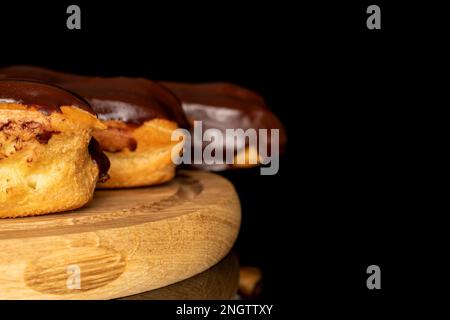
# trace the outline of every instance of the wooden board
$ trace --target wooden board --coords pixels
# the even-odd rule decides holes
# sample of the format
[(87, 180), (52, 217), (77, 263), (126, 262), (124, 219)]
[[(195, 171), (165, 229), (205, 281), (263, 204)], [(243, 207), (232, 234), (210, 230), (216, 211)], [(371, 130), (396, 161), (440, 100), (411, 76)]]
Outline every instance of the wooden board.
[(171, 183), (155, 187), (120, 190), (107, 190), (97, 191), (91, 204), (84, 208), (73, 212), (36, 217), (13, 219), (0, 219), (0, 299), (109, 299), (133, 295), (165, 286), (186, 279), (202, 272), (219, 262), (230, 250), (238, 234), (240, 223), (240, 206), (238, 197), (231, 183), (216, 174), (199, 171), (182, 171)]
[(119, 300), (231, 300), (236, 298), (239, 284), (239, 263), (236, 255), (232, 252), (216, 265), (205, 271), (195, 276), (174, 284), (147, 292), (122, 298)]

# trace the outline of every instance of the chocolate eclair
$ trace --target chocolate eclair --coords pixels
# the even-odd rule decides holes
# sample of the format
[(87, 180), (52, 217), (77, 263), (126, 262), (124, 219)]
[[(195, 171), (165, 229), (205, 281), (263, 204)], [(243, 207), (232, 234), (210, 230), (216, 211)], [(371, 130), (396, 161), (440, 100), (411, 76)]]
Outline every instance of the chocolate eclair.
[(108, 128), (104, 131), (94, 131), (94, 135), (111, 161), (110, 180), (97, 185), (101, 188), (116, 188), (145, 186), (163, 183), (172, 179), (175, 174), (175, 165), (172, 161), (171, 156), (179, 144), (171, 139), (172, 133), (180, 125), (186, 125), (186, 120), (180, 102), (169, 90), (154, 82), (140, 78), (103, 78), (93, 77), (82, 81), (62, 83), (64, 87), (82, 96), (88, 100), (98, 114), (100, 119)]
[(108, 129), (104, 131), (94, 131), (93, 135), (99, 142), (101, 147), (107, 155), (111, 162), (110, 177), (107, 181), (98, 183), (98, 188), (117, 188), (147, 186), (161, 183), (171, 180), (175, 174), (175, 165), (172, 161), (171, 154), (176, 151), (180, 143), (171, 140), (172, 132), (180, 126), (186, 126), (187, 122), (180, 101), (171, 91), (159, 84), (142, 78), (128, 78), (124, 77), (108, 78), (81, 76), (54, 71), (42, 68), (26, 66), (14, 66), (0, 69), (0, 75), (7, 77), (18, 77), (26, 79), (36, 79), (56, 84), (81, 96), (88, 101), (102, 122)]
[(83, 206), (92, 199), (93, 193), (98, 180), (106, 177), (109, 165), (108, 158), (96, 147), (96, 143), (92, 138), (92, 130), (102, 130), (107, 127), (100, 122), (87, 102), (81, 98), (61, 88), (38, 82), (6, 79), (1, 79), (0, 84), (0, 218), (39, 215), (75, 209)]
[[(218, 145), (214, 148), (223, 148), (224, 155), (227, 152), (235, 154), (233, 163), (221, 164), (199, 165), (202, 169), (217, 170), (223, 170), (229, 168), (251, 167), (257, 165), (268, 152), (273, 156), (277, 153), (281, 154), (285, 151), (287, 138), (284, 126), (275, 114), (271, 112), (263, 98), (253, 91), (230, 83), (202, 83), (194, 84), (190, 83), (160, 82), (177, 95), (182, 102), (182, 106), (191, 125), (195, 121), (201, 121), (203, 131), (210, 129), (218, 129), (225, 137), (227, 129), (241, 129), (245, 131), (253, 128), (258, 134), (256, 144), (251, 145), (248, 140), (242, 137), (236, 137), (236, 141), (227, 139), (212, 141)], [(277, 139), (272, 139), (271, 130), (278, 129)], [(259, 135), (261, 129), (267, 130), (267, 135), (263, 134)], [(258, 161), (248, 161), (253, 158)], [(241, 158), (245, 161), (237, 161)]]

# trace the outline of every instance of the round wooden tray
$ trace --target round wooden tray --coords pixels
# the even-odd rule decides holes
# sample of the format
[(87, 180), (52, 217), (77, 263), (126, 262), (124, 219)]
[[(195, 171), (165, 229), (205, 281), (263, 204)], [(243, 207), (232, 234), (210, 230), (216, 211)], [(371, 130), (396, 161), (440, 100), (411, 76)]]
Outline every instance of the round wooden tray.
[(0, 299), (108, 299), (128, 296), (163, 287), (191, 277), (206, 270), (221, 260), (230, 250), (238, 234), (240, 223), (240, 206), (238, 197), (232, 185), (226, 179), (211, 173), (199, 171), (181, 171), (173, 181), (167, 184), (155, 187), (118, 190), (101, 190), (96, 192), (93, 202), (85, 208), (71, 212), (36, 217), (13, 219), (0, 219)]

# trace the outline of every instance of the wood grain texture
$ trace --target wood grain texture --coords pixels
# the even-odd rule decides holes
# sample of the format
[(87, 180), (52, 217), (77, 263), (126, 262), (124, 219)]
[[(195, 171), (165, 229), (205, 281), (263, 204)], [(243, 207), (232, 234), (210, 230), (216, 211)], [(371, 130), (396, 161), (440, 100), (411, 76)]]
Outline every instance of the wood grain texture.
[(221, 260), (230, 250), (238, 234), (241, 219), (239, 199), (231, 183), (216, 174), (199, 171), (181, 171), (171, 183), (155, 187), (120, 190), (101, 190), (96, 192), (93, 202), (85, 208), (71, 212), (46, 216), (12, 219), (0, 219), (0, 299), (109, 299), (133, 295), (169, 285), (191, 277), (206, 270)]
[(162, 288), (127, 297), (121, 298), (119, 300), (230, 300), (235, 298), (238, 290), (239, 276), (239, 263), (236, 255), (232, 252), (216, 265), (205, 271), (197, 275), (182, 281)]

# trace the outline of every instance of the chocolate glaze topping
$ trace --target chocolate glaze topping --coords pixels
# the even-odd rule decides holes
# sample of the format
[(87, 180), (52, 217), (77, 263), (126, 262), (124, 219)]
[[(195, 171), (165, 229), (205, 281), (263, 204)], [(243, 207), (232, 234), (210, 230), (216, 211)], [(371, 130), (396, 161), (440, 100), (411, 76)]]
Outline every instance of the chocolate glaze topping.
[(104, 154), (100, 145), (94, 138), (92, 138), (89, 144), (89, 152), (92, 158), (96, 163), (99, 169), (99, 176), (98, 181), (101, 182), (105, 182), (109, 177), (108, 172), (110, 168), (110, 161), (108, 157)]
[(151, 119), (160, 118), (166, 119), (174, 121), (183, 126), (186, 126), (186, 119), (180, 102), (175, 95), (165, 88), (154, 82), (140, 78), (127, 78), (123, 77), (109, 78), (100, 78), (96, 77), (89, 78), (84, 81), (70, 82), (65, 82), (60, 85), (79, 94), (89, 101), (93, 108), (98, 114), (100, 119), (105, 120), (120, 120), (127, 123), (140, 124)]
[(81, 98), (64, 89), (40, 82), (9, 79), (0, 79), (0, 102), (18, 103), (32, 107), (48, 115), (54, 112), (61, 112), (60, 107), (63, 106), (72, 106), (77, 107), (93, 114), (95, 114), (89, 104)]
[(82, 81), (86, 77), (82, 76), (76, 75), (59, 72), (43, 68), (31, 66), (23, 66), (19, 65), (17, 66), (12, 66), (0, 68), (0, 76), (7, 77), (12, 77), (20, 79), (38, 80), (50, 83), (56, 84), (68, 81)]
[(0, 76), (33, 79), (56, 84), (81, 96), (87, 100), (98, 115), (101, 120), (120, 120), (127, 123), (136, 124), (141, 124), (146, 121), (158, 118), (168, 119), (176, 122), (183, 127), (187, 126), (187, 121), (179, 100), (172, 92), (159, 84), (142, 78), (128, 78), (124, 77), (110, 78), (106, 78), (82, 76), (48, 70), (43, 68), (24, 66), (13, 66), (0, 69)]

